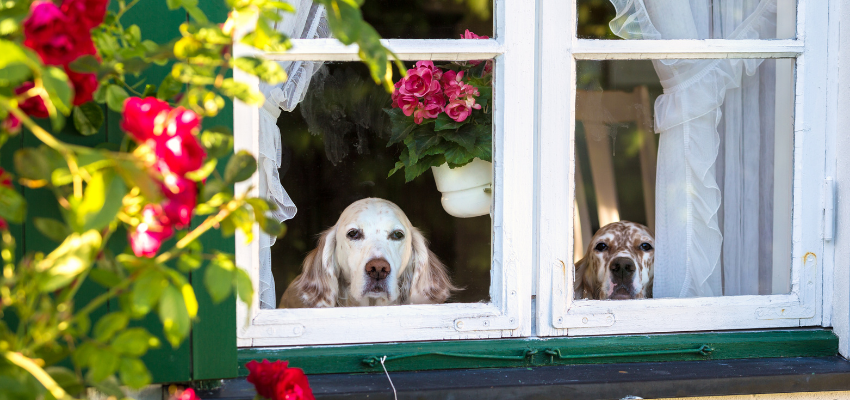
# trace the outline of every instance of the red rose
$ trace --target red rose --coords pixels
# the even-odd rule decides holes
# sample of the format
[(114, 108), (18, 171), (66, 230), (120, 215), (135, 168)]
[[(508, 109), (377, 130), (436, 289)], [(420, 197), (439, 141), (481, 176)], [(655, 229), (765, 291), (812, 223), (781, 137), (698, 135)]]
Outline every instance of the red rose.
[(66, 67), (65, 70), (74, 89), (74, 95), (73, 104), (78, 106), (92, 100), (92, 96), (98, 87), (98, 81), (95, 73), (77, 73)]
[(99, 25), (103, 22), (109, 0), (64, 0), (60, 8), (70, 20), (81, 23), (83, 28), (87, 31)]
[(306, 376), (300, 368), (287, 368), (284, 372), (282, 377), (278, 380), (275, 386), (275, 396), (272, 400), (308, 400), (315, 399)]
[(179, 397), (178, 396), (178, 400), (201, 400), (196, 394), (193, 388), (188, 388), (184, 390), (183, 390)]
[[(12, 187), (12, 183), (11, 176), (2, 168), (0, 168), (0, 185), (10, 187)], [(0, 230), (4, 230), (8, 229), (8, 225), (4, 219), (0, 217)]]
[(169, 104), (154, 97), (148, 97), (144, 99), (132, 97), (125, 100), (121, 128), (132, 136), (138, 143), (143, 143), (155, 136), (154, 131), (157, 124), (157, 117), (161, 118), (160, 126), (165, 121), (165, 117), (170, 109)]
[(96, 52), (88, 30), (82, 30), (55, 5), (48, 1), (36, 1), (31, 4), (30, 14), (24, 22), (24, 45), (33, 49), (39, 54), (45, 64), (50, 65), (64, 65), (69, 63), (84, 54), (95, 54)]
[[(19, 108), (28, 115), (37, 118), (47, 118), (49, 115), (47, 108), (43, 100), (40, 96), (32, 96), (23, 101), (18, 104)], [(15, 89), (15, 94), (20, 95), (30, 90), (35, 86), (33, 82), (24, 82), (22, 85)]]
[(179, 107), (169, 112), (165, 122), (162, 135), (155, 137), (155, 152), (158, 159), (165, 164), (170, 171), (182, 175), (200, 168), (206, 155), (205, 151), (195, 136), (200, 124), (200, 118), (192, 111)]
[(190, 223), (193, 213), (197, 198), (197, 186), (195, 182), (172, 173), (166, 173), (163, 181), (162, 190), (165, 200), (162, 205), (164, 211), (170, 223), (181, 229)]
[(133, 230), (129, 232), (129, 239), (132, 250), (137, 257), (151, 257), (155, 256), (164, 241), (168, 239), (173, 233), (173, 229), (168, 225), (168, 220), (163, 211), (162, 207), (158, 205), (149, 204), (144, 207), (142, 214), (142, 222)]
[(275, 386), (278, 380), (283, 375), (283, 371), (287, 369), (288, 362), (284, 361), (276, 361), (272, 363), (265, 359), (261, 363), (254, 360), (247, 363), (246, 367), (249, 371), (249, 375), (246, 380), (254, 385), (257, 393), (261, 396), (267, 399), (273, 399), (275, 392)]

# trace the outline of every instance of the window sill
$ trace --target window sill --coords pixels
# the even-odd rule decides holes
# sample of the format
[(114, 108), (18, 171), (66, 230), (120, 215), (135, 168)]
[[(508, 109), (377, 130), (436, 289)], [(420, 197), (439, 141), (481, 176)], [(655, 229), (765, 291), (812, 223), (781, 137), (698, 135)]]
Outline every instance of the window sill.
[[(527, 368), (425, 371), (392, 373), (391, 377), (400, 398), (435, 399), (456, 398), (520, 399), (525, 398), (619, 399), (633, 396), (640, 398), (666, 398), (688, 396), (709, 396), (850, 390), (850, 362), (838, 356), (828, 357), (771, 358), (755, 359), (578, 365)], [(317, 399), (340, 399), (366, 396), (376, 399), (393, 399), (393, 394), (385, 374), (324, 374), (308, 376)], [(220, 389), (199, 393), (203, 399), (252, 399), (255, 393), (252, 385), (243, 378), (224, 381)]]

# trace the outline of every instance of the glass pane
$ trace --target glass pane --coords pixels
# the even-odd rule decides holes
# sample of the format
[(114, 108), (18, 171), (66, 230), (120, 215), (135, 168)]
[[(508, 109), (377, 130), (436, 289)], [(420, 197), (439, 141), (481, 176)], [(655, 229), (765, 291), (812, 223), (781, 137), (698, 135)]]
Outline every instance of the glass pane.
[(590, 299), (615, 299), (780, 294), (790, 292), (794, 74), (794, 59), (740, 60), (578, 61), (575, 121), (576, 188), (574, 228), (577, 295)]
[(493, 21), (492, 0), (371, 0), (365, 2), (362, 7), (364, 19), (371, 24), (383, 38), (426, 39), (458, 39), (467, 29), (479, 35), (493, 37)]
[(578, 14), (577, 34), (579, 38), (596, 39), (789, 39), (796, 37), (796, 0), (602, 0), (577, 0)]
[[(275, 284), (274, 304), (292, 308), (319, 306), (383, 305), (489, 301), (491, 247), (492, 155), (491, 61), (453, 63), (439, 62), (408, 63), (408, 76), (392, 96), (373, 83), (366, 68), (357, 62), (308, 64), (318, 68), (300, 102), (290, 111), (282, 111), (277, 123), (282, 151), (279, 169), (270, 168), (271, 182), (280, 184), (298, 211), (286, 221), (287, 233), (270, 248), (270, 262)], [(274, 157), (273, 140), (264, 140), (261, 133), (260, 146)], [(281, 98), (298, 97), (285, 88)], [(447, 299), (450, 281), (456, 288)], [(312, 251), (319, 248), (320, 257), (314, 259)], [(448, 161), (459, 168), (451, 169), (444, 164)], [(326, 296), (333, 304), (322, 303)], [(435, 173), (441, 180), (435, 185)]]

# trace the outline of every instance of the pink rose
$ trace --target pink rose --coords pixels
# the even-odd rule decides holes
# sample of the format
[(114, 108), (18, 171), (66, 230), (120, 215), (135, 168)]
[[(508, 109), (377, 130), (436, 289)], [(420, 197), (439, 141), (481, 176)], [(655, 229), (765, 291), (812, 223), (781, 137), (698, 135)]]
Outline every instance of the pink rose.
[(441, 81), (443, 86), (443, 91), (446, 97), (450, 100), (457, 98), (461, 94), (462, 88), (462, 80), (464, 72), (462, 71), (458, 73), (450, 70), (445, 72), (443, 76)]
[(197, 198), (197, 186), (195, 182), (172, 173), (166, 173), (163, 180), (162, 188), (162, 192), (165, 199), (162, 204), (163, 210), (169, 222), (179, 229), (189, 225), (191, 221)]
[(424, 60), (420, 60), (415, 64), (415, 68), (425, 68), (431, 70), (433, 79), (440, 80), (443, 73), (443, 71), (435, 66), (432, 61)]
[(98, 81), (95, 73), (77, 73), (66, 67), (65, 69), (72, 84), (74, 89), (74, 95), (73, 104), (78, 106), (92, 100), (92, 96), (98, 87)]
[(489, 39), (489, 37), (487, 36), (480, 36), (474, 33), (467, 29), (466, 29), (464, 34), (461, 34), (460, 37), (462, 39)]
[(397, 107), (402, 109), (403, 113), (407, 116), (413, 115), (414, 110), (420, 105), (419, 99), (412, 95), (402, 95), (398, 97)]
[(471, 109), (465, 101), (459, 100), (452, 100), (445, 109), (446, 114), (456, 122), (463, 122), (471, 113)]
[(107, 0), (64, 0), (61, 6), (62, 12), (72, 21), (79, 22), (85, 30), (89, 30), (99, 25), (103, 22), (109, 1)]
[[(142, 143), (154, 138), (154, 131), (158, 122), (161, 126), (170, 108), (167, 102), (159, 100), (154, 97), (148, 97), (144, 99), (132, 97), (125, 100), (121, 128), (132, 136), (137, 142)], [(162, 121), (157, 122), (158, 118)]]
[(421, 67), (408, 70), (408, 76), (404, 78), (402, 84), (399, 89), (402, 95), (412, 95), (418, 97), (422, 97), (431, 92), (440, 91), (440, 85), (439, 80), (434, 79), (432, 70), (426, 66)]
[(173, 230), (168, 224), (168, 220), (163, 211), (162, 207), (158, 205), (149, 204), (144, 207), (142, 214), (142, 222), (133, 230), (129, 232), (129, 239), (132, 250), (137, 257), (151, 257), (155, 256), (164, 241), (168, 239), (173, 234)]
[(85, 29), (80, 29), (80, 26), (70, 19), (54, 4), (48, 1), (36, 1), (31, 4), (30, 14), (24, 22), (24, 45), (33, 49), (39, 54), (45, 64), (50, 65), (65, 65), (82, 55), (96, 53), (89, 31)]

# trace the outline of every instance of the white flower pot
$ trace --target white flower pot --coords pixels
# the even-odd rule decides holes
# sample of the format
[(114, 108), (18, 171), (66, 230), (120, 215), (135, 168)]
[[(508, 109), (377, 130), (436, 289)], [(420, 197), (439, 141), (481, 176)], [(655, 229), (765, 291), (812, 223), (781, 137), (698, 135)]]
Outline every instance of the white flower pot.
[(480, 216), (489, 214), (492, 201), (492, 192), (493, 170), (492, 163), (475, 158), (472, 162), (462, 167), (452, 169), (446, 164), (432, 168), (437, 188), (442, 194), (441, 203), (445, 211), (454, 217), (465, 218)]

